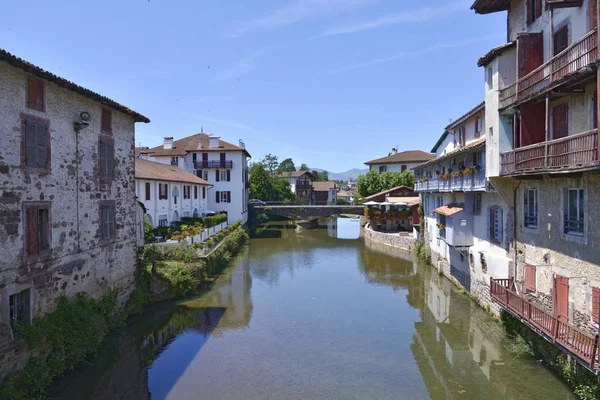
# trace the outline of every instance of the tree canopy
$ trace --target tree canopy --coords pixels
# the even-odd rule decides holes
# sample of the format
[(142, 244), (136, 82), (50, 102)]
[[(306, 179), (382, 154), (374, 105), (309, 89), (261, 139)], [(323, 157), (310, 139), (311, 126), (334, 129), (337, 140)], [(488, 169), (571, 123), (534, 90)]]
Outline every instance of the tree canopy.
[(308, 165), (304, 163), (303, 162), (298, 170), (301, 171), (308, 171), (309, 169)]
[(318, 181), (327, 181), (329, 180), (328, 173), (327, 171), (317, 172), (319, 171), (314, 170), (310, 172), (315, 176), (315, 180)]
[(365, 175), (360, 175), (357, 179), (357, 188), (360, 195), (364, 197), (367, 197), (380, 192), (399, 186), (407, 186), (412, 188), (414, 185), (414, 173), (410, 170), (406, 170), (402, 172), (389, 172), (379, 173), (375, 170), (371, 170)]
[(250, 194), (250, 199), (257, 199), (265, 201), (278, 201), (295, 200), (296, 198), (295, 194), (291, 191), (289, 181), (286, 179), (278, 178), (271, 175), (266, 169), (264, 163), (254, 163), (250, 168), (249, 172)]
[(279, 164), (278, 157), (273, 155), (269, 153), (260, 161), (271, 174), (271, 175), (275, 173), (278, 169), (279, 168)]
[(287, 158), (280, 163), (277, 170), (279, 172), (292, 172), (296, 171), (296, 169), (293, 161), (291, 158)]

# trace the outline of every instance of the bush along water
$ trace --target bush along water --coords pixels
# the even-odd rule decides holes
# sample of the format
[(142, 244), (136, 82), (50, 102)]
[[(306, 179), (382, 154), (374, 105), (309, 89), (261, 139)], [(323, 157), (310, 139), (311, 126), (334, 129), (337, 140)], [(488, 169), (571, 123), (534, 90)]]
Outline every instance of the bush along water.
[(207, 282), (207, 278), (218, 274), (229, 265), (232, 257), (240, 251), (248, 240), (248, 235), (241, 225), (237, 224), (228, 230), (221, 246), (205, 259), (199, 259), (195, 249), (183, 246), (163, 247), (148, 245), (141, 249), (139, 255), (141, 265), (136, 281), (136, 286), (124, 310), (117, 310), (117, 291), (111, 291), (99, 299), (93, 299), (82, 292), (70, 299), (64, 297), (59, 299), (56, 309), (43, 317), (35, 319), (32, 324), (16, 324), (13, 328), (19, 346), (33, 355), (24, 369), (8, 374), (0, 384), (0, 400), (14, 400), (45, 399), (44, 390), (53, 381), (94, 355), (109, 332), (122, 324), (128, 316), (142, 312), (144, 308), (155, 300), (151, 288), (153, 281), (157, 279), (168, 285), (168, 298), (176, 298), (190, 295)]

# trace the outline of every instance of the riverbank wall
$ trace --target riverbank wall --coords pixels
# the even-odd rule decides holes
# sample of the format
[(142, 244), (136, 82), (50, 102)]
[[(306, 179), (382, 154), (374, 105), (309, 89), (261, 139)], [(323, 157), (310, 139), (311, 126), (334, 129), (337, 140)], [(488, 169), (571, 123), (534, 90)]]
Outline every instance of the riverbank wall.
[(388, 246), (410, 252), (413, 250), (415, 243), (415, 238), (411, 235), (403, 235), (399, 233), (387, 233), (374, 231), (367, 223), (362, 230), (363, 237), (367, 240), (379, 243)]
[(156, 302), (190, 295), (213, 281), (231, 262), (233, 258), (244, 246), (249, 238), (242, 224), (233, 224), (228, 230), (219, 247), (206, 257), (200, 258), (197, 249), (185, 246), (163, 247), (157, 252), (158, 246), (145, 247), (140, 253), (140, 266), (134, 290), (124, 308), (119, 305), (116, 290), (107, 292), (102, 298), (95, 300), (81, 293), (72, 298), (61, 298), (56, 311), (34, 320), (32, 324), (15, 326), (12, 346), (25, 361), (0, 378), (0, 400), (16, 400), (36, 398), (44, 398), (44, 390), (50, 383), (95, 354), (109, 332), (125, 323), (128, 317), (141, 313), (146, 306)]

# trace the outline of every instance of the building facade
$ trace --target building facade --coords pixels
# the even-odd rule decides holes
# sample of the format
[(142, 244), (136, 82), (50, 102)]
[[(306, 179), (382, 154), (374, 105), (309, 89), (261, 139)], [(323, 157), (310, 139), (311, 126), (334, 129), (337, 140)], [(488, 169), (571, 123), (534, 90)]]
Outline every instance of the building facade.
[(337, 184), (332, 181), (326, 181), (324, 182), (313, 182), (313, 204), (318, 205), (332, 205), (336, 204), (337, 200)]
[(418, 209), (421, 202), (419, 195), (411, 187), (399, 186), (373, 195), (365, 198), (365, 204), (374, 204), (365, 208), (365, 216), (369, 221), (371, 228), (377, 230), (382, 230), (390, 232), (406, 232), (415, 233), (412, 231), (420, 225), (420, 219)]
[(246, 224), (248, 217), (249, 183), (248, 178), (248, 159), (250, 155), (245, 148), (245, 144), (240, 140), (239, 146), (220, 140), (220, 137), (211, 135), (202, 132), (197, 134), (173, 141), (173, 137), (165, 137), (163, 145), (140, 152), (140, 157), (149, 160), (178, 167), (212, 183), (211, 194), (208, 199), (208, 210), (214, 212), (226, 212), (228, 216), (228, 223), (231, 224), (239, 220)]
[(109, 99), (41, 69), (0, 49), (0, 174), (2, 181), (0, 188), (0, 374), (13, 367), (17, 354), (12, 341), (12, 324), (17, 321), (26, 323), (53, 310), (60, 296), (69, 297), (83, 291), (97, 298), (113, 288), (117, 290), (119, 304), (123, 304), (134, 287), (137, 245), (139, 241), (138, 205), (135, 198), (134, 157), (135, 122), (150, 122), (147, 118)]
[(369, 168), (369, 170), (374, 170), (380, 173), (387, 172), (402, 172), (406, 170), (410, 170), (420, 164), (435, 158), (434, 154), (427, 153), (420, 150), (411, 150), (400, 152), (399, 153), (395, 147), (389, 156), (369, 161), (365, 163)]
[(421, 194), (425, 221), (424, 243), (430, 247), (434, 263), (445, 275), (461, 284), (483, 303), (490, 304), (491, 300), (489, 292), (490, 278), (508, 275), (511, 266), (510, 247), (512, 242), (509, 224), (512, 213), (503, 200), (488, 183), (489, 159), (486, 155), (489, 138), (485, 128), (486, 104), (481, 103), (446, 127), (445, 131), (432, 150), (438, 157), (415, 168), (415, 191)]
[(316, 179), (312, 173), (308, 171), (296, 171), (292, 172), (283, 172), (278, 174), (277, 176), (288, 180), (290, 184), (290, 190), (296, 195), (298, 199), (309, 199), (309, 200), (313, 198), (313, 183)]
[(154, 227), (163, 226), (168, 226), (172, 223), (186, 217), (201, 217), (207, 215), (211, 184), (193, 174), (174, 166), (136, 158), (135, 162), (136, 192), (138, 200), (143, 203), (146, 209), (146, 217)]

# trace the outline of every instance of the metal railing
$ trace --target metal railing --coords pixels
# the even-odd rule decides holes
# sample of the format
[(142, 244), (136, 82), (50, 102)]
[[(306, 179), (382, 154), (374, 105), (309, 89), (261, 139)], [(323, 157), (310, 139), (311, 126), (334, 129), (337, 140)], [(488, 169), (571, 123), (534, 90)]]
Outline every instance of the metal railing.
[(574, 356), (576, 360), (589, 369), (594, 370), (598, 369), (598, 349), (599, 335), (593, 336), (571, 325), (560, 316), (554, 317), (540, 307), (529, 300), (520, 296), (516, 293), (513, 279), (492, 279), (490, 281), (490, 290), (492, 299), (498, 302), (501, 306), (515, 315), (525, 324), (544, 336), (550, 341), (558, 345)]
[(231, 160), (228, 160), (224, 161), (195, 161), (194, 164), (194, 168), (197, 169), (201, 169), (222, 168), (232, 168), (233, 164)]

